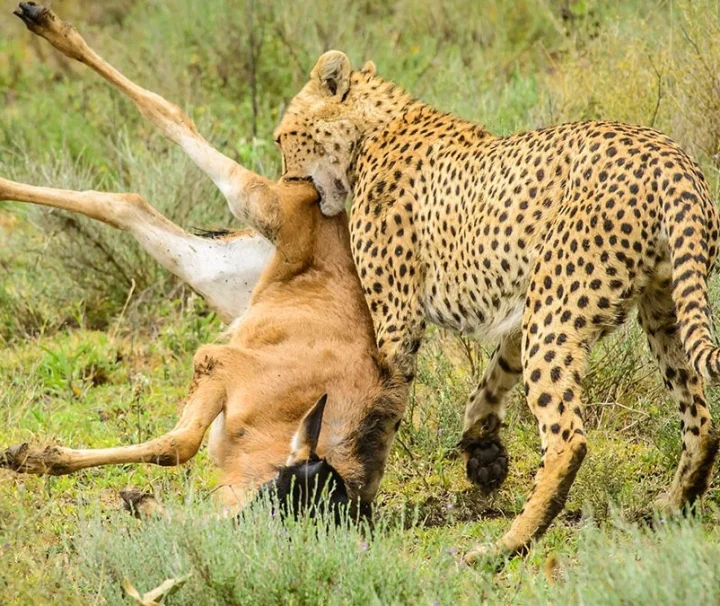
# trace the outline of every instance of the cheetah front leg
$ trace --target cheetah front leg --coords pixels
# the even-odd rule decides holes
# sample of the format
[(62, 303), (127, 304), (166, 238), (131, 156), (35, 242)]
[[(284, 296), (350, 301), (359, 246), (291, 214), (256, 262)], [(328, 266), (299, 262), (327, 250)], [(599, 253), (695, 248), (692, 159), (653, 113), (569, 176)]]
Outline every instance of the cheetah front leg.
[[(557, 359), (554, 366), (546, 365), (541, 348), (533, 357), (528, 353), (540, 342), (540, 338), (530, 338), (528, 350), (523, 353), (524, 381), (529, 405), (537, 420), (541, 438), (542, 460), (536, 475), (532, 491), (520, 514), (494, 550), (513, 554), (524, 551), (532, 540), (542, 536), (564, 505), (573, 482), (587, 452), (587, 442), (584, 432), (580, 400), (581, 378), (585, 369), (587, 354), (579, 339), (568, 340), (563, 347), (555, 349), (551, 346), (547, 347), (545, 353), (553, 351)], [(553, 374), (557, 371), (560, 376), (556, 380)]]
[(500, 344), (493, 354), (479, 386), (472, 394), (466, 407), (463, 434), (459, 446), (466, 464), (466, 473), (468, 480), (479, 486), (483, 491), (488, 493), (498, 488), (506, 479), (508, 470), (508, 455), (499, 435), (506, 411), (506, 394), (516, 383), (522, 372), (521, 363), (521, 335), (519, 331), (503, 338)]
[(378, 349), (385, 360), (400, 375), (408, 388), (415, 376), (417, 355), (425, 332), (426, 322), (423, 301), (423, 284), (424, 276), (421, 272), (412, 215), (397, 212), (379, 221), (373, 211), (375, 207), (402, 208), (412, 204), (412, 200), (406, 197), (396, 200), (392, 197), (367, 199), (363, 194), (356, 196), (351, 210), (350, 225), (365, 225), (351, 230), (351, 248), (373, 323)]

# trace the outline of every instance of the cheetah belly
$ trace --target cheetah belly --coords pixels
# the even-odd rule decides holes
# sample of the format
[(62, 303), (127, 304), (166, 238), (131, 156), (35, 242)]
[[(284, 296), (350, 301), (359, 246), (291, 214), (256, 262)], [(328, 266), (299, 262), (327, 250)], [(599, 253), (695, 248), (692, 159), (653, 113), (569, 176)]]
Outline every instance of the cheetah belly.
[(455, 288), (449, 287), (456, 282), (453, 276), (430, 275), (425, 283), (423, 301), (426, 317), (434, 323), (465, 335), (470, 335), (483, 341), (492, 342), (507, 334), (517, 330), (521, 324), (524, 307), (526, 286), (521, 284), (511, 292), (486, 286), (464, 285)]

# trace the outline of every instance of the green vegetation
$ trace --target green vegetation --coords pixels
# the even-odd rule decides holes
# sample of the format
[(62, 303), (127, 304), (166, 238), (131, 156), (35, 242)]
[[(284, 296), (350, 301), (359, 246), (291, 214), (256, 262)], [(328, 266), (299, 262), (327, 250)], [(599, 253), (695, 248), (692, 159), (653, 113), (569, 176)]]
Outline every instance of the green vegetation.
[[(193, 574), (168, 604), (460, 603), (625, 604), (718, 603), (720, 597), (720, 473), (693, 520), (663, 523), (653, 532), (637, 524), (655, 497), (669, 485), (680, 451), (678, 419), (634, 323), (598, 346), (585, 383), (590, 450), (563, 513), (540, 544), (496, 574), (459, 565), (459, 555), (474, 544), (498, 538), (521, 507), (539, 459), (539, 439), (520, 389), (512, 393), (506, 436), (512, 459), (509, 480), (495, 496), (483, 497), (465, 481), (462, 462), (456, 456), (464, 403), (488, 359), (485, 349), (433, 328), (423, 349), (410, 412), (400, 432), (380, 494), (378, 528), (371, 534), (352, 529), (330, 530), (303, 523), (282, 528), (261, 509), (237, 525), (204, 517), (215, 475), (204, 451), (182, 469), (134, 466), (98, 469), (58, 478), (19, 477), (0, 471), (0, 604), (123, 603), (121, 581), (126, 576), (142, 594), (169, 577)], [(304, 82), (318, 54), (331, 47), (345, 50), (357, 65), (374, 59), (380, 72), (438, 106), (483, 123), (499, 134), (574, 119), (603, 118), (655, 125), (680, 142), (702, 164), (716, 198), (720, 193), (720, 6), (715, 0), (558, 1), (317, 0), (302, 7), (289, 0), (169, 0), (162, 2), (56, 0), (54, 10), (77, 25), (103, 55), (134, 79), (184, 106), (210, 140), (243, 163), (270, 176), (278, 173), (279, 159), (270, 136), (287, 100)], [(191, 356), (199, 345), (217, 340), (223, 327), (196, 297), (141, 252), (129, 237), (76, 217), (0, 201), (0, 447), (27, 441), (94, 447), (135, 442), (170, 429), (189, 382)], [(0, 176), (35, 184), (138, 192), (183, 226), (213, 228), (232, 224), (229, 213), (210, 183), (138, 116), (134, 108), (88, 70), (62, 59), (9, 16), (14, 3), (0, 0)], [(118, 491), (129, 485), (156, 492), (173, 512), (173, 520), (141, 524), (120, 510)], [(711, 388), (709, 397), (716, 419), (720, 419), (720, 391)], [(710, 285), (717, 308), (719, 283)]]

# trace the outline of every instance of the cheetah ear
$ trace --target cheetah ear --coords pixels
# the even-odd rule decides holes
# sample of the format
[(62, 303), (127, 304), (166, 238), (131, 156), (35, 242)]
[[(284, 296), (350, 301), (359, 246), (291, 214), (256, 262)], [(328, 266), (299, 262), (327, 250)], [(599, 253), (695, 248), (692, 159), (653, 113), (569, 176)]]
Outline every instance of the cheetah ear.
[(361, 73), (366, 74), (372, 76), (376, 75), (377, 71), (376, 64), (372, 61), (367, 61), (363, 66), (361, 70)]
[(351, 67), (350, 60), (343, 52), (332, 50), (323, 54), (318, 60), (310, 75), (311, 79), (316, 80), (320, 86), (321, 90), (325, 96), (337, 97), (341, 99), (345, 96), (349, 88)]

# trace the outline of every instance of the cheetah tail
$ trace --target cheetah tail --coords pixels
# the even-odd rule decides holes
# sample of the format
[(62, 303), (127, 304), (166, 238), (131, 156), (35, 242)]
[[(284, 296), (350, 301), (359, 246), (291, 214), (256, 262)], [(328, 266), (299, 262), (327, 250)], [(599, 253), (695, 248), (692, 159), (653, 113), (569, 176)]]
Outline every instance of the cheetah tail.
[(706, 189), (693, 186), (684, 191), (673, 202), (664, 204), (665, 226), (672, 265), (672, 294), (681, 341), (692, 367), (706, 380), (720, 379), (720, 348), (714, 346), (711, 334), (711, 314), (708, 302), (707, 281), (708, 275), (717, 255), (718, 225), (718, 212)]

